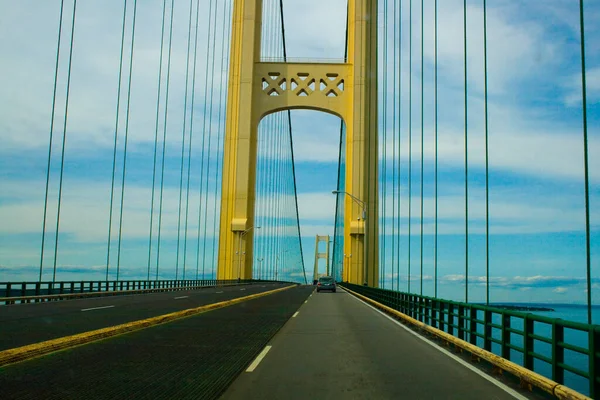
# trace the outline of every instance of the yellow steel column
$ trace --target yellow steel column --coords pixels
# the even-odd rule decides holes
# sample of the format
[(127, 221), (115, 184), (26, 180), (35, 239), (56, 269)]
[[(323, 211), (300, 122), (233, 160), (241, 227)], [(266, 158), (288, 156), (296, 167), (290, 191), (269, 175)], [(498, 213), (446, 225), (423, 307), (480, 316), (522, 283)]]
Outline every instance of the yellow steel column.
[(377, 65), (377, 1), (365, 0), (350, 0), (348, 8), (348, 61), (353, 64), (353, 82), (352, 86), (353, 108), (346, 127), (347, 136), (346, 153), (346, 191), (366, 203), (366, 220), (363, 219), (362, 206), (347, 195), (345, 201), (345, 249), (344, 253), (353, 255), (348, 260), (348, 268), (344, 270), (344, 279), (352, 283), (361, 284), (366, 283), (370, 286), (377, 286), (379, 277), (378, 254), (378, 162)]
[(262, 13), (262, 0), (234, 0), (229, 80), (222, 185), (221, 215), (219, 237), (219, 253), (217, 279), (248, 279), (252, 277), (253, 229), (242, 235), (246, 229), (253, 227), (254, 222), (257, 136), (258, 124), (252, 110), (254, 63), (260, 61)]

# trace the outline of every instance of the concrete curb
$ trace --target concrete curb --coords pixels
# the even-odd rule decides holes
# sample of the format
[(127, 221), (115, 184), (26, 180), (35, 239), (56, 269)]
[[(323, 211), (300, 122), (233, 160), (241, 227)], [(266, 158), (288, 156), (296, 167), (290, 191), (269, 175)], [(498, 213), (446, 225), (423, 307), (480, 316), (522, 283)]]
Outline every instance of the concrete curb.
[(230, 300), (220, 302), (180, 311), (123, 324), (46, 341), (11, 349), (5, 350), (0, 352), (0, 367), (27, 360), (57, 351), (134, 331), (161, 324), (166, 323), (205, 312), (225, 307), (272, 294), (296, 287), (296, 285), (291, 285), (285, 287)]

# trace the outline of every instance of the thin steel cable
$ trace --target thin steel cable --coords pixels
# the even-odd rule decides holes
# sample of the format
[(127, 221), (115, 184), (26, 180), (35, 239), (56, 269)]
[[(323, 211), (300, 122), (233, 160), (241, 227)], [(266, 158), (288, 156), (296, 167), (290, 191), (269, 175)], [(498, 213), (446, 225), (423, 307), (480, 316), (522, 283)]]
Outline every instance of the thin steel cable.
[[(294, 157), (292, 128), (291, 111), (287, 110), (287, 121), (289, 129), (290, 148), (293, 183), (293, 187), (295, 203), (295, 208), (297, 224), (299, 246), (301, 263), (304, 275), (305, 285), (307, 282), (303, 254), (299, 217), (298, 201), (297, 192), (297, 186)], [(281, 24), (282, 40), (284, 62), (287, 62), (286, 39), (285, 32), (284, 16), (283, 5), (283, 0), (279, 0)]]
[[(365, 249), (365, 253), (363, 256), (365, 263), (363, 281), (366, 287), (368, 285), (370, 272), (369, 264), (369, 256), (371, 252), (370, 246), (372, 243), (369, 236), (373, 234), (367, 225), (371, 224), (374, 227), (376, 223), (370, 224), (371, 220), (377, 221), (378, 215), (378, 210), (374, 209), (374, 215), (370, 215), (369, 211), (369, 205), (371, 202), (372, 183), (377, 188), (377, 181), (373, 181), (372, 176), (373, 169), (377, 173), (377, 164), (373, 165), (373, 155), (370, 150), (371, 142), (371, 138), (375, 137), (376, 142), (377, 125), (369, 122), (367, 136), (368, 140), (365, 140), (365, 145), (367, 152), (367, 158), (366, 175), (367, 179), (364, 197), (365, 201), (365, 206), (369, 215), (367, 219), (363, 219), (364, 228), (363, 233)], [(377, 60), (378, 60), (377, 47), (378, 11), (376, 6), (375, 11), (370, 17), (369, 27), (369, 34), (374, 35), (368, 43), (369, 55), (369, 60), (375, 64), (369, 75), (374, 73), (376, 83), (377, 69), (378, 71)], [(372, 104), (373, 98), (377, 103), (377, 84), (369, 84), (369, 105), (367, 115), (367, 122), (374, 118), (377, 120), (377, 111), (372, 116)], [(373, 132), (373, 125), (375, 125), (375, 132)], [(374, 269), (379, 266), (373, 266)]]
[[(211, 147), (213, 133), (212, 124), (208, 134), (208, 142), (207, 146), (208, 150), (208, 154), (206, 174), (206, 195), (204, 199), (205, 202), (204, 207), (204, 229), (203, 236), (204, 238), (203, 243), (203, 277), (205, 272), (206, 258), (207, 229), (208, 223), (208, 201), (209, 179), (211, 168), (211, 158), (212, 154)], [(211, 91), (210, 102), (211, 102), (209, 115), (212, 122), (213, 114), (213, 100), (215, 93), (214, 77), (215, 73), (216, 45), (216, 29), (217, 23), (216, 23), (219, 7), (217, 2), (215, 9), (213, 29), (212, 40), (213, 38), (212, 49), (213, 58), (212, 56), (211, 79)]]
[(199, 4), (200, 0), (196, 0), (196, 16), (195, 27), (194, 50), (193, 60), (192, 79), (191, 109), (190, 116), (190, 138), (188, 150), (188, 159), (186, 197), (185, 224), (183, 259), (183, 265), (186, 266), (187, 256), (188, 231), (189, 213), (190, 179), (191, 177), (191, 160), (193, 140), (193, 126), (194, 116), (195, 94), (196, 83), (197, 63), (198, 30), (199, 26), (199, 11), (200, 9)]
[(152, 187), (151, 202), (150, 223), (149, 232), (148, 251), (147, 274), (147, 280), (150, 280), (150, 272), (152, 248), (152, 240), (154, 215), (155, 193), (156, 169), (157, 158), (158, 138), (159, 119), (160, 109), (160, 100), (162, 80), (162, 67), (163, 61), (164, 39), (166, 12), (166, 4), (167, 0), (163, 0), (162, 22), (161, 35), (161, 41), (159, 61), (159, 69), (156, 110), (155, 128), (154, 151), (153, 166)]
[(112, 228), (113, 212), (114, 194), (116, 171), (117, 164), (116, 162), (119, 124), (120, 108), (121, 97), (122, 77), (124, 54), (125, 33), (127, 9), (128, 0), (125, 0), (123, 10), (122, 26), (120, 52), (120, 57), (118, 79), (117, 97), (115, 123), (113, 150), (113, 156), (110, 200), (109, 213), (109, 218), (107, 244), (106, 271), (105, 281), (108, 281), (110, 260), (111, 240)]
[[(219, 173), (223, 155), (223, 150), (221, 147), (221, 138), (225, 135), (221, 133), (223, 124), (223, 118), (226, 115), (221, 116), (222, 105), (227, 103), (228, 94), (225, 85), (221, 79), (220, 82), (219, 109), (219, 123), (217, 139), (217, 163), (215, 171), (215, 194), (214, 213), (215, 217), (213, 221), (213, 235), (214, 239), (212, 259), (215, 266), (217, 264), (216, 253), (218, 238), (216, 234), (218, 225), (220, 220), (220, 215), (216, 212), (218, 211), (217, 207), (219, 195)], [(223, 46), (220, 71), (225, 72), (225, 66), (228, 65), (229, 61), (230, 42), (224, 39), (230, 36), (231, 24), (231, 20), (230, 16), (231, 12), (231, 2), (227, 2), (226, 8), (224, 12), (224, 16), (226, 29), (223, 30), (222, 42)]]
[(434, 162), (435, 166), (434, 177), (435, 203), (434, 220), (435, 218), (434, 227), (434, 297), (437, 298), (438, 290), (438, 0), (435, 0), (434, 5), (434, 28), (435, 32), (434, 45), (434, 101), (435, 113), (434, 141), (435, 149)]
[[(176, 262), (176, 280), (178, 277), (179, 258), (180, 251), (181, 225), (183, 192), (183, 183), (185, 160), (185, 154), (187, 115), (187, 107), (189, 88), (189, 69), (191, 49), (191, 43), (193, 12), (193, 0), (190, 0), (189, 11), (188, 34), (187, 44), (186, 65), (185, 79), (184, 102), (181, 154), (180, 173), (179, 198), (178, 209), (177, 241)], [(185, 280), (185, 261), (183, 265), (182, 279)], [(191, 159), (191, 143), (188, 143), (190, 149), (188, 152), (190, 161)], [(188, 171), (187, 188), (189, 189), (189, 166)], [(185, 227), (187, 227), (187, 211), (186, 216)], [(189, 191), (187, 198), (189, 201)], [(186, 200), (186, 209), (188, 208)], [(187, 236), (187, 230), (185, 234)]]
[(56, 278), (57, 258), (58, 250), (60, 218), (62, 199), (63, 178), (64, 172), (64, 164), (66, 141), (68, 114), (69, 99), (71, 80), (72, 61), (74, 42), (76, 15), (76, 10), (77, 0), (74, 0), (73, 6), (72, 21), (70, 44), (68, 67), (66, 92), (64, 121), (63, 128), (63, 135), (61, 157), (61, 163), (59, 183), (59, 189), (57, 211), (57, 218), (55, 236), (54, 256), (53, 265), (53, 277), (52, 281), (54, 282)]
[(382, 212), (383, 216), (382, 221), (382, 227), (381, 232), (383, 232), (382, 239), (381, 263), (382, 269), (382, 273), (380, 279), (380, 284), (385, 290), (386, 262), (386, 214), (386, 197), (387, 175), (386, 155), (387, 141), (387, 82), (388, 78), (387, 74), (388, 70), (388, 19), (387, 15), (388, 11), (388, 1), (384, 0), (383, 4), (383, 16), (384, 14), (383, 23), (384, 41), (383, 48), (383, 82), (382, 86), (383, 108), (382, 114), (383, 126), (383, 134), (382, 181)]
[(412, 15), (412, 0), (410, 0), (409, 7), (409, 64), (409, 117), (408, 115), (409, 123), (408, 141), (409, 151), (408, 174), (408, 293), (411, 293), (410, 287), (411, 285), (411, 236), (412, 214)]
[[(210, 118), (207, 118), (208, 97), (209, 77), (210, 48), (211, 38), (211, 29), (213, 21), (212, 19), (214, 2), (211, 0), (209, 4), (209, 8), (207, 30), (207, 39), (205, 73), (205, 87), (204, 96), (205, 102), (203, 112), (203, 118), (204, 120), (202, 134), (200, 178), (201, 176), (199, 193), (198, 216), (197, 239), (196, 264), (196, 275), (198, 275), (200, 259), (200, 238), (202, 217), (201, 206), (202, 208), (203, 190), (204, 185), (202, 178), (204, 175), (204, 162), (206, 150), (205, 146), (207, 125), (211, 123)], [(203, 264), (202, 269), (202, 279), (205, 279), (204, 271), (205, 267)], [(212, 98), (210, 102), (212, 105)]]
[(62, 31), (64, 4), (64, 0), (62, 0), (60, 8), (59, 23), (57, 43), (56, 57), (53, 90), (53, 94), (51, 118), (49, 139), (47, 167), (46, 174), (45, 197), (44, 209), (43, 214), (42, 235), (40, 257), (39, 280), (41, 283), (43, 271), (43, 265), (46, 225), (49, 192), (50, 170), (51, 164), (54, 127), (54, 123), (56, 111), (56, 105), (57, 89), (60, 55), (60, 50)]
[[(401, 215), (402, 207), (401, 184), (402, 170), (401, 159), (402, 161), (401, 152), (402, 126), (401, 127), (402, 113), (402, 51), (403, 47), (402, 38), (402, 0), (397, 8), (398, 12), (398, 69), (398, 126), (398, 172), (396, 186), (398, 189), (398, 200), (396, 213), (398, 236), (396, 244), (397, 255), (396, 290), (400, 292), (400, 258), (401, 236)], [(396, 66), (394, 70), (396, 74)]]
[(488, 80), (487, 69), (488, 65), (487, 60), (487, 1), (483, 0), (483, 13), (484, 47), (484, 106), (485, 128), (485, 189), (486, 197), (485, 201), (486, 205), (486, 305), (489, 305), (490, 292), (489, 287), (489, 268), (490, 264), (489, 249), (489, 153), (488, 130)]
[(586, 238), (586, 264), (587, 286), (587, 314), (588, 324), (592, 324), (592, 313), (591, 308), (592, 304), (591, 293), (591, 239), (590, 216), (589, 183), (589, 170), (588, 139), (587, 98), (585, 51), (585, 40), (584, 9), (583, 0), (579, 1), (580, 26), (581, 58), (582, 82), (582, 110), (584, 159), (584, 180), (585, 190), (584, 194), (585, 198)]
[(118, 237), (117, 262), (117, 267), (116, 280), (119, 280), (122, 239), (122, 231), (124, 208), (125, 185), (126, 175), (126, 167), (128, 143), (128, 139), (130, 116), (131, 87), (132, 83), (132, 75), (134, 54), (135, 42), (135, 34), (137, 10), (137, 0), (134, 0), (132, 28), (131, 45), (128, 81), (128, 87), (126, 109), (126, 121), (124, 143), (122, 180), (120, 206), (119, 232)]
[(469, 217), (468, 208), (468, 124), (468, 101), (467, 92), (468, 88), (467, 73), (467, 0), (464, 0), (463, 32), (464, 34), (464, 82), (465, 86), (464, 97), (464, 104), (465, 110), (464, 114), (465, 132), (465, 141), (464, 139), (465, 147), (465, 302), (468, 302), (468, 279), (469, 257), (468, 251), (469, 249), (469, 236), (468, 221)]
[(163, 142), (161, 168), (161, 182), (159, 202), (159, 216), (157, 244), (157, 259), (156, 278), (158, 279), (160, 260), (160, 247), (161, 243), (162, 221), (163, 202), (164, 190), (164, 176), (165, 164), (166, 142), (168, 127), (168, 106), (170, 81), (172, 46), (173, 28), (174, 4), (174, 0), (171, 3), (170, 27), (168, 51), (167, 72), (165, 95), (165, 108), (164, 117), (163, 138)]
[(424, 165), (424, 91), (424, 50), (424, 12), (423, 8), (424, 5), (423, 0), (421, 0), (421, 133), (421, 141), (420, 156), (421, 160), (420, 173), (420, 295), (423, 295), (423, 221), (423, 198), (424, 192), (423, 183), (424, 173), (423, 175)]

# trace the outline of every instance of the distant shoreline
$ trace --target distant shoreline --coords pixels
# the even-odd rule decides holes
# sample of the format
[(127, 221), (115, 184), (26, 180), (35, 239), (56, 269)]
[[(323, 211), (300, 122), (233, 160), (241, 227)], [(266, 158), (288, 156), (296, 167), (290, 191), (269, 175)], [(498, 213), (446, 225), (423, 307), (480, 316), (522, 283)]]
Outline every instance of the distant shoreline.
[(514, 305), (504, 305), (500, 304), (498, 305), (494, 304), (496, 305), (490, 305), (491, 307), (504, 309), (518, 311), (536, 311), (549, 312), (553, 312), (556, 310), (555, 309), (547, 307), (534, 306)]

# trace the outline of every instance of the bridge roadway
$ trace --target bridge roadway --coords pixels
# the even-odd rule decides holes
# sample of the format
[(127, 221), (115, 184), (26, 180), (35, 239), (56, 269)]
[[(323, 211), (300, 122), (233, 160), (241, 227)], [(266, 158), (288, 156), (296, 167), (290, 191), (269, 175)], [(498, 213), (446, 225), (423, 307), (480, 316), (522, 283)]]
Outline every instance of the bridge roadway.
[(0, 351), (43, 341), (144, 319), (169, 313), (262, 292), (284, 286), (277, 283), (258, 284), (234, 286), (208, 287), (200, 289), (153, 293), (141, 295), (128, 295), (104, 297), (94, 297), (74, 300), (39, 303), (17, 304), (4, 307), (0, 306)]
[[(49, 398), (74, 399), (133, 398), (214, 399), (222, 395), (222, 399), (320, 399), (337, 398), (360, 399), (511, 399), (515, 397), (409, 332), (387, 317), (345, 292), (312, 294), (313, 286), (303, 286), (172, 322), (58, 352), (42, 357), (0, 368), (0, 390), (2, 399), (26, 399)], [(67, 314), (89, 315), (81, 311), (83, 300), (24, 306), (30, 316), (63, 315), (63, 321), (76, 319)], [(136, 315), (142, 315), (144, 307), (156, 307), (151, 314), (165, 306), (154, 302), (152, 295), (130, 297)], [(189, 294), (200, 293), (187, 307), (224, 298), (213, 298), (221, 289)], [(166, 304), (185, 293), (159, 294)], [(117, 301), (123, 308), (128, 307), (125, 298), (105, 298), (104, 301)], [(28, 310), (47, 307), (63, 314)], [(6, 325), (0, 325), (0, 337), (7, 336)], [(269, 352), (255, 365), (267, 345), (271, 347)], [(101, 306), (101, 302), (86, 301), (85, 306)], [(259, 284), (257, 290), (268, 290), (280, 285), (262, 288)], [(254, 372), (244, 372), (251, 365), (255, 366)], [(236, 297), (245, 294), (238, 286)], [(102, 325), (111, 319), (104, 316)], [(235, 292), (233, 287), (222, 293)], [(22, 306), (8, 306), (14, 310)]]
[(221, 398), (225, 400), (248, 399), (403, 399), (506, 399), (525, 398), (511, 388), (505, 391), (493, 383), (494, 378), (478, 374), (437, 349), (390, 318), (344, 291), (338, 289), (337, 293), (314, 293), (298, 312), (270, 342), (271, 348), (253, 371), (242, 373)]

